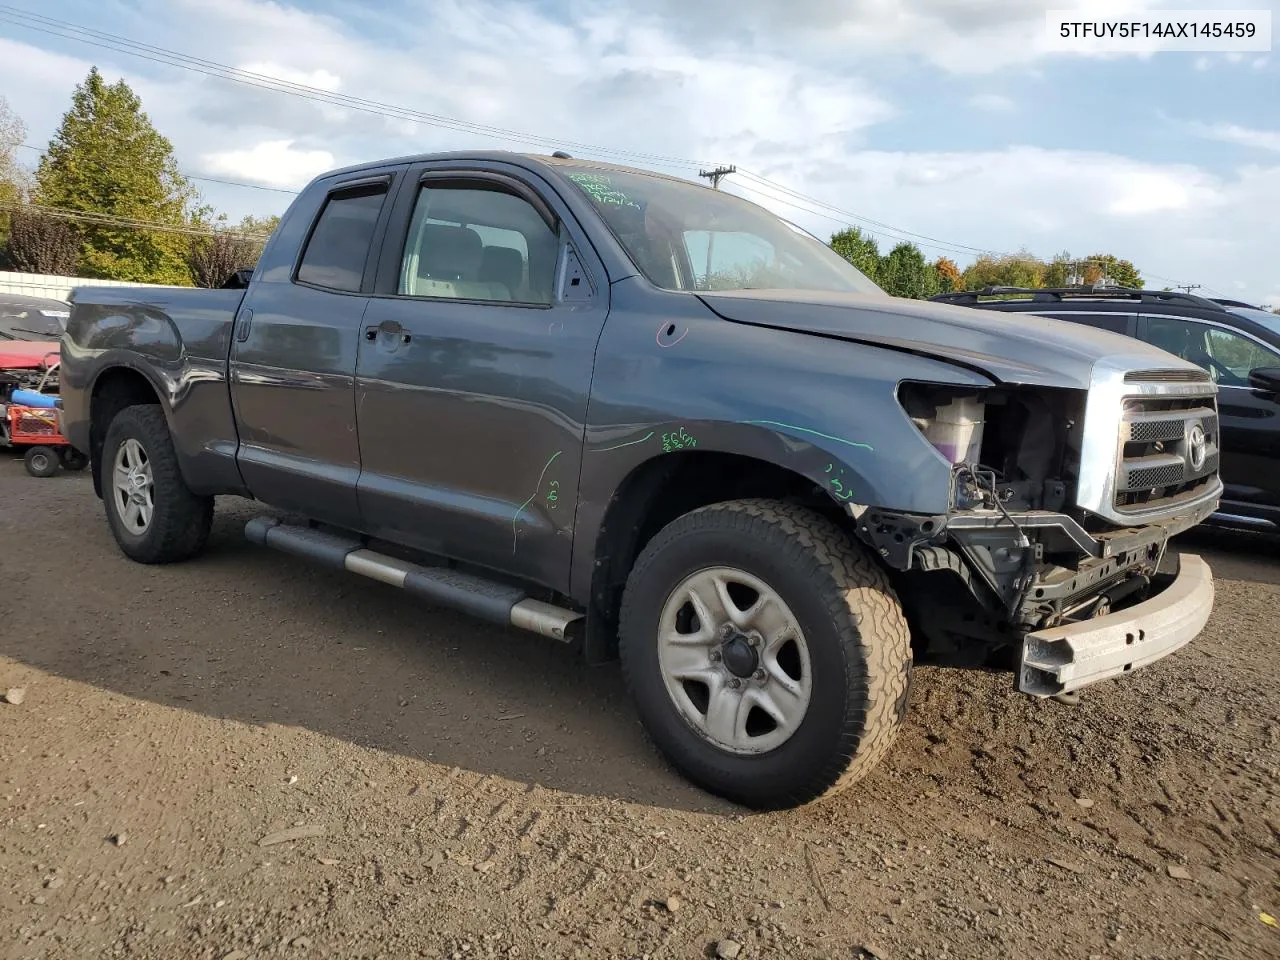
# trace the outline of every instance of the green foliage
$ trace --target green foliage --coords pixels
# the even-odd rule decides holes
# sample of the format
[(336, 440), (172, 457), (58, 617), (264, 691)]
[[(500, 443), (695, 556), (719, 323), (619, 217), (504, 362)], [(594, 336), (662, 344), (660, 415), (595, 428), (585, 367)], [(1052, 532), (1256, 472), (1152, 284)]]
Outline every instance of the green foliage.
[(971, 290), (984, 288), (988, 286), (1006, 286), (1032, 288), (1044, 287), (1045, 265), (1028, 253), (1023, 253), (999, 257), (981, 256), (962, 274), (962, 289)]
[(1095, 253), (1086, 258), (1083, 271), (1086, 283), (1100, 283), (1105, 282), (1111, 285), (1138, 288), (1143, 288), (1143, 278), (1132, 262), (1120, 259), (1111, 254)]
[(879, 272), (881, 263), (878, 245), (873, 237), (866, 236), (857, 228), (848, 228), (832, 235), (830, 245), (835, 252), (852, 264), (873, 281), (880, 282)]
[(72, 103), (39, 165), (35, 198), (38, 204), (75, 211), (152, 222), (178, 228), (179, 232), (144, 230), (122, 225), (80, 223), (80, 271), (87, 276), (142, 282), (185, 284), (190, 282), (186, 257), (189, 237), (179, 231), (200, 222), (207, 211), (195, 209), (196, 191), (179, 172), (170, 142), (154, 129), (136, 94), (121, 80), (108, 86), (95, 66), (74, 92)]
[(925, 259), (920, 249), (910, 242), (903, 242), (894, 247), (881, 262), (879, 269), (881, 287), (890, 295), (909, 298), (924, 299), (940, 293), (940, 280), (937, 272)]
[(17, 160), (17, 151), (26, 139), (26, 127), (22, 120), (12, 112), (6, 99), (0, 95), (0, 246), (4, 245), (9, 234), (12, 206), (23, 201), (27, 189), (29, 177)]

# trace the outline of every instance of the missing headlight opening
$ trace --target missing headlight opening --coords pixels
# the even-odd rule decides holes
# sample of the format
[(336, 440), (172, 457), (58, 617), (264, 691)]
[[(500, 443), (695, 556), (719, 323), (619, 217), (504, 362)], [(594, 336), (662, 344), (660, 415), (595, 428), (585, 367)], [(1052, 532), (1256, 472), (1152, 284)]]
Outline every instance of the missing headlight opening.
[[(899, 388), (899, 401), (917, 428), (937, 451), (954, 465), (965, 464), (975, 472), (993, 475), (994, 495), (1009, 509), (1061, 509), (1075, 490), (1077, 479), (1071, 466), (1078, 461), (1083, 405), (1081, 396), (1071, 391), (1009, 387), (985, 389), (907, 382)], [(958, 484), (955, 509), (970, 509), (983, 500), (976, 490), (966, 491), (966, 484)]]

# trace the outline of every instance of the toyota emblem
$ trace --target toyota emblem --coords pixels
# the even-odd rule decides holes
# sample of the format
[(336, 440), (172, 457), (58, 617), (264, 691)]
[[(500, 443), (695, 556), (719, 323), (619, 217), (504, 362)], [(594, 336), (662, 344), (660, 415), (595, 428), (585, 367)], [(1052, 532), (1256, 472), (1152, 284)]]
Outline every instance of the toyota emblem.
[(1202, 423), (1195, 422), (1189, 426), (1187, 434), (1187, 446), (1186, 461), (1192, 472), (1199, 472), (1203, 467), (1206, 459), (1207, 447), (1207, 439)]

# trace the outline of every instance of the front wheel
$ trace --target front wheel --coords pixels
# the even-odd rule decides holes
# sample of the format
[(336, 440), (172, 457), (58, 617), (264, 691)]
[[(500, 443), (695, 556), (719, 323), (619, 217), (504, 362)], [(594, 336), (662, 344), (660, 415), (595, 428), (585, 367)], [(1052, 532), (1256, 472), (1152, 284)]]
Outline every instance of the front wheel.
[(194, 495), (181, 477), (176, 454), (163, 413), (157, 405), (135, 405), (118, 412), (107, 430), (99, 470), (108, 521), (120, 549), (133, 560), (151, 565), (186, 560), (203, 550), (212, 524), (213, 498)]
[(674, 520), (644, 548), (627, 582), (620, 619), (620, 655), (625, 676), (647, 732), (671, 763), (691, 781), (718, 795), (754, 809), (776, 809), (801, 805), (851, 784), (872, 768), (886, 751), (905, 712), (911, 664), (911, 649), (906, 617), (884, 573), (842, 529), (811, 510), (774, 501), (746, 500), (708, 506)]

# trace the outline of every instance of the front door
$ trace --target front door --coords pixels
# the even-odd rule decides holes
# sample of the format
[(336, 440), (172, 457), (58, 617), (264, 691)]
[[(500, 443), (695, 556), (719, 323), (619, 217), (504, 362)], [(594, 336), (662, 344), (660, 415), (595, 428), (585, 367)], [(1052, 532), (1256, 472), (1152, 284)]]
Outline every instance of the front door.
[(1207, 370), (1219, 386), (1218, 403), (1222, 449), (1220, 472), (1224, 487), (1224, 512), (1232, 502), (1273, 507), (1280, 503), (1280, 404), (1275, 396), (1249, 387), (1249, 371), (1262, 367), (1280, 367), (1280, 352), (1254, 338), (1222, 326), (1168, 316), (1144, 316), (1142, 338)]
[(485, 170), (427, 169), (412, 171), (401, 189), (388, 231), (375, 294), (364, 319), (356, 375), (356, 406), (362, 468), (358, 493), (365, 528), (374, 535), (446, 556), (458, 557), (567, 591), (581, 454), (595, 349), (608, 307), (602, 266), (580, 253), (587, 248), (556, 196), (534, 175), (496, 167)]
[(231, 391), (240, 441), (237, 460), (247, 487), (256, 499), (339, 525), (359, 527), (356, 485), (361, 464), (356, 430), (354, 377), (358, 344), (376, 260), (373, 247), (395, 172), (365, 172), (355, 179), (336, 180), (329, 192), (318, 194), (306, 209), (293, 210), (281, 230), (295, 239), (302, 256), (287, 268), (260, 271), (237, 317), (230, 368)]

